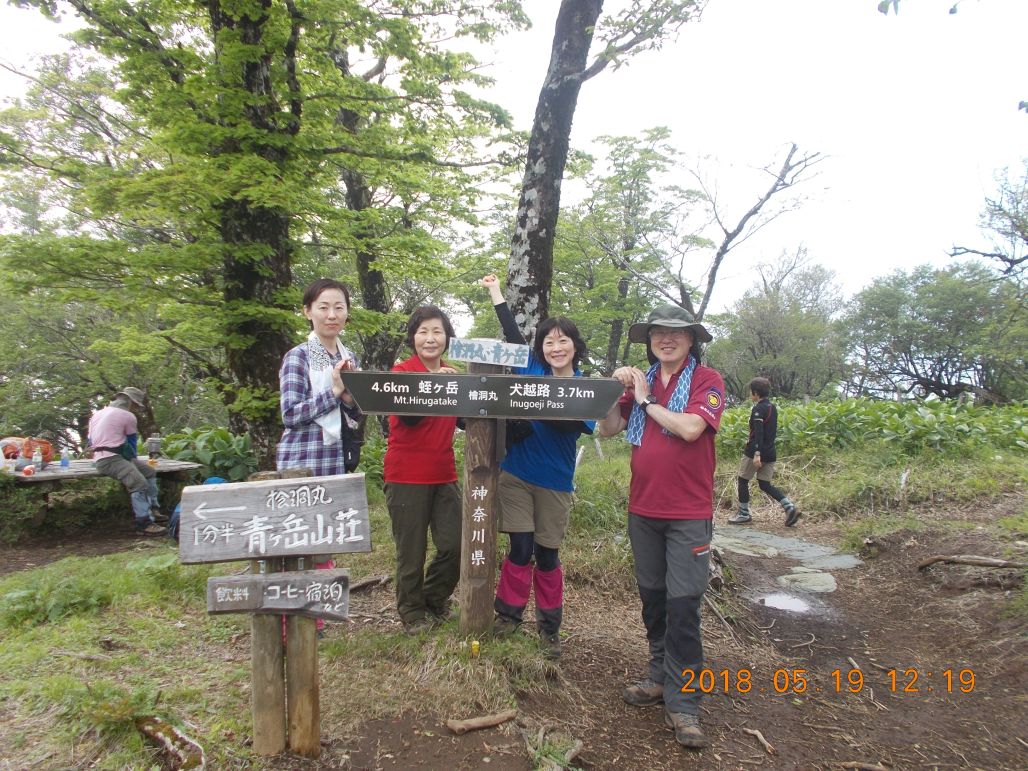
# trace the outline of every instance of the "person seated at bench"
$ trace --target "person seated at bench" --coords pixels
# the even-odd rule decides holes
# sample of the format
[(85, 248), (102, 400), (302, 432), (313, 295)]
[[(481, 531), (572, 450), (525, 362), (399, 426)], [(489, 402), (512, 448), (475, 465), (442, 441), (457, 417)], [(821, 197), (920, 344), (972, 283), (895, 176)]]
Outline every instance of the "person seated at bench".
[(151, 536), (164, 535), (168, 528), (157, 524), (168, 520), (159, 510), (155, 469), (137, 457), (138, 432), (136, 415), (132, 412), (133, 408), (144, 406), (145, 393), (138, 388), (127, 387), (116, 393), (108, 406), (94, 413), (90, 420), (88, 432), (96, 468), (99, 473), (119, 482), (129, 491), (137, 534)]

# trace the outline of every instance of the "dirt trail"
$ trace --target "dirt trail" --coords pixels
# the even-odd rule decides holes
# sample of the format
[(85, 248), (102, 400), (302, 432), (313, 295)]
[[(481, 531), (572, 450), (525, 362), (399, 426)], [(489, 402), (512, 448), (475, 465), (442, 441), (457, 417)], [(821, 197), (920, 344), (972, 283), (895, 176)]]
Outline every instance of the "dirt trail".
[[(712, 747), (698, 754), (680, 749), (663, 723), (660, 707), (636, 709), (622, 703), (619, 689), (642, 674), (646, 653), (638, 600), (631, 590), (600, 589), (576, 577), (573, 564), (568, 566), (565, 654), (552, 679), (518, 695), (519, 723), (453, 738), (443, 726), (445, 707), (434, 717), (371, 721), (353, 735), (333, 735), (332, 726), (323, 726), (325, 752), (321, 763), (280, 759), (275, 769), (530, 769), (521, 729), (545, 727), (582, 741), (585, 747), (573, 764), (585, 769), (641, 769), (716, 768), (823, 769), (848, 767), (1018, 769), (1028, 767), (1028, 727), (1023, 720), (1028, 692), (1028, 624), (1004, 613), (1020, 577), (1013, 571), (940, 564), (919, 573), (916, 563), (932, 553), (973, 553), (998, 556), (1028, 552), (993, 526), (995, 519), (1018, 512), (1022, 499), (1015, 497), (974, 511), (975, 520), (955, 529), (951, 521), (967, 512), (922, 512), (929, 529), (879, 538), (856, 568), (831, 571), (838, 583), (835, 593), (802, 595), (812, 610), (798, 614), (745, 599), (781, 587), (773, 580), (796, 566), (794, 558), (724, 554), (734, 581), (724, 611), (729, 624), (704, 607), (705, 662), (714, 675), (701, 684), (713, 688), (703, 703), (703, 723)], [(132, 537), (130, 529), (113, 526), (86, 536), (54, 537), (2, 551), (0, 574), (38, 565), (72, 554), (83, 556), (150, 547), (153, 542)], [(758, 526), (772, 533), (834, 546), (840, 531), (834, 523), (804, 524), (788, 531), (776, 523)], [(385, 587), (361, 595), (370, 608), (390, 605), (391, 590)]]
[[(936, 529), (881, 538), (859, 567), (833, 571), (839, 588), (831, 594), (802, 595), (812, 607), (809, 613), (795, 613), (738, 599), (732, 630), (704, 608), (704, 629), (707, 665), (714, 673), (715, 686), (703, 702), (703, 722), (713, 746), (699, 754), (681, 750), (663, 725), (660, 707), (634, 709), (620, 701), (620, 687), (640, 675), (646, 654), (638, 602), (630, 593), (602, 593), (569, 581), (566, 631), (569, 635), (556, 686), (518, 694), (522, 722), (533, 726), (544, 725), (585, 742), (575, 766), (588, 769), (768, 768), (779, 769), (884, 768), (952, 768), (1021, 769), (1028, 765), (1028, 727), (1023, 720), (1028, 692), (1027, 625), (1003, 614), (1010, 597), (1005, 587), (1019, 584), (1015, 572), (956, 566), (934, 567), (922, 573), (915, 566), (925, 555), (941, 553), (1000, 554), (1002, 546), (985, 524), (961, 530), (940, 526)], [(789, 572), (797, 562), (781, 555), (772, 558), (727, 554), (736, 597), (781, 589), (773, 578)], [(352, 755), (355, 768), (421, 768), (416, 759), (427, 752), (413, 730), (405, 735), (403, 753)], [(452, 756), (453, 768), (469, 768), (469, 748), (476, 748), (478, 764), (500, 760), (488, 750), (522, 741), (513, 725), (506, 732), (507, 739), (462, 736)], [(838, 528), (830, 524), (789, 530), (771, 524), (767, 529), (783, 536), (799, 536), (826, 545), (837, 543)], [(1011, 500), (988, 511), (984, 523), (1014, 512), (1020, 501)], [(368, 725), (373, 745), (398, 728)], [(420, 728), (437, 732), (439, 723)]]

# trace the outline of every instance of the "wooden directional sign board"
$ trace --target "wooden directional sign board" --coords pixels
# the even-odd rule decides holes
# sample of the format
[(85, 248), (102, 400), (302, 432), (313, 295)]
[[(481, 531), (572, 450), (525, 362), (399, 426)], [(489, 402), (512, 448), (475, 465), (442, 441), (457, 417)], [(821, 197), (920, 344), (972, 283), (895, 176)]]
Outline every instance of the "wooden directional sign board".
[(364, 474), (347, 475), (312, 477), (185, 487), (182, 493), (179, 548), (181, 562), (185, 564), (328, 554), (372, 551)]
[(529, 359), (530, 346), (526, 345), (509, 343), (490, 339), (464, 338), (452, 338), (449, 343), (446, 358), (451, 360), (511, 367), (526, 367)]
[(456, 374), (385, 372), (347, 372), (340, 373), (347, 388), (365, 413), (456, 416), (460, 417), (592, 420), (603, 418), (625, 390), (618, 380), (607, 378), (567, 378), (512, 375)]
[(251, 613), (300, 615), (342, 621), (348, 618), (348, 594), (349, 584), (348, 571), (344, 569), (284, 572), (208, 578), (207, 597), (208, 613), (215, 614), (244, 612)]

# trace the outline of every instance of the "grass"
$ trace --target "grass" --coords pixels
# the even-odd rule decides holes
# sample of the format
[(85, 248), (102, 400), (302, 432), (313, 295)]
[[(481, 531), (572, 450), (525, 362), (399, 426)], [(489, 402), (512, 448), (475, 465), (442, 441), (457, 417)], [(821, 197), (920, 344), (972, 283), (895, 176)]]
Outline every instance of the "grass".
[[(242, 563), (182, 567), (172, 546), (152, 543), (147, 550), (85, 559), (74, 558), (0, 578), (0, 749), (0, 765), (8, 752), (22, 764), (45, 761), (48, 753), (99, 769), (146, 768), (154, 760), (132, 725), (135, 717), (154, 714), (184, 728), (206, 748), (210, 768), (273, 768), (253, 756), (242, 741), (250, 732), (249, 619), (243, 615), (207, 616), (205, 596), (206, 578), (240, 571)], [(504, 709), (516, 703), (516, 693), (553, 687), (554, 670), (530, 635), (481, 640), (481, 655), (473, 657), (454, 620), (441, 630), (411, 638), (393, 625), (364, 624), (343, 634), (332, 633), (320, 646), (322, 724), (352, 736), (366, 720), (413, 713), (461, 717)], [(781, 458), (775, 479), (801, 505), (808, 520), (844, 519), (843, 547), (858, 549), (866, 536), (920, 528), (924, 521), (911, 510), (928, 504), (976, 501), (1022, 490), (1028, 477), (1028, 460), (1017, 453), (970, 447), (905, 456), (893, 443), (875, 441), (856, 448)], [(631, 555), (625, 532), (630, 449), (621, 438), (600, 441), (601, 458), (592, 439), (585, 439), (568, 536), (561, 551), (568, 583), (617, 597), (634, 591)], [(393, 574), (395, 552), (381, 490), (369, 483), (370, 519), (374, 552), (341, 558), (354, 581), (367, 576)], [(726, 507), (734, 503), (736, 453), (724, 449), (716, 481), (716, 495)], [(1028, 538), (1028, 509), (995, 522), (995, 529), (1010, 541)], [(1028, 617), (1028, 588), (1010, 602), (1010, 612)], [(563, 747), (544, 747), (546, 757), (562, 756)]]

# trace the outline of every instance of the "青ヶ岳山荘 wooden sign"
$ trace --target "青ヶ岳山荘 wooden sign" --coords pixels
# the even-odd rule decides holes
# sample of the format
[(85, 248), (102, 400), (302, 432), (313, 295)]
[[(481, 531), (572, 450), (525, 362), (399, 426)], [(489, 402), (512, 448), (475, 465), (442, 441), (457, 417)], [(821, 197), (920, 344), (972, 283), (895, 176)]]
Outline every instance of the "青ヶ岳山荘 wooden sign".
[(529, 354), (531, 349), (528, 345), (510, 343), (489, 339), (474, 339), (451, 338), (446, 356), (450, 360), (514, 367), (524, 367), (528, 365)]
[(179, 546), (181, 562), (185, 564), (371, 551), (371, 542), (364, 474), (349, 474), (335, 476), (295, 478), (185, 487), (182, 493)]
[(344, 569), (284, 572), (208, 578), (207, 587), (207, 605), (209, 614), (239, 613), (237, 612), (300, 615), (342, 621), (348, 618), (348, 596), (349, 584), (348, 571)]
[(571, 378), (504, 375), (348, 371), (341, 373), (344, 383), (364, 413), (456, 416), (460, 417), (592, 420), (603, 418), (625, 390), (619, 381), (609, 378)]

